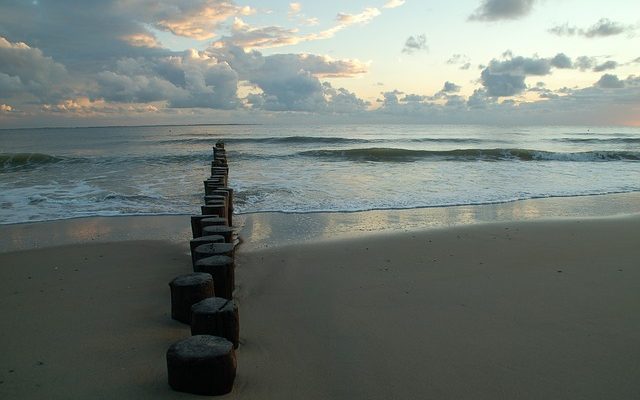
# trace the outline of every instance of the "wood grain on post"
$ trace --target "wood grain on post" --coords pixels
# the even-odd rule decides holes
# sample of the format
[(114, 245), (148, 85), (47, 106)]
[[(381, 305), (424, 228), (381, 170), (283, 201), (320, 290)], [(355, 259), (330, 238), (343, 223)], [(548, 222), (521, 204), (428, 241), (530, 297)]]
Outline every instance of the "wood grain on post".
[(208, 273), (212, 275), (214, 287), (214, 291), (217, 297), (232, 299), (235, 283), (235, 268), (234, 259), (231, 257), (223, 255), (214, 255), (216, 256), (205, 257), (194, 262), (194, 271)]
[(234, 348), (237, 348), (239, 343), (239, 319), (238, 308), (232, 300), (219, 297), (213, 297), (201, 301), (195, 304), (191, 308), (192, 314), (191, 335), (210, 335), (223, 337), (233, 343)]
[(198, 272), (179, 276), (172, 280), (169, 284), (171, 291), (171, 314), (172, 318), (183, 323), (190, 324), (191, 312), (191, 306), (196, 303), (206, 298), (213, 297), (215, 293), (214, 292), (213, 280), (211, 275), (207, 273), (202, 273)]
[(237, 363), (233, 344), (225, 338), (207, 335), (196, 335), (175, 343), (170, 346), (166, 354), (168, 377), (168, 382), (171, 388), (177, 391), (201, 395), (221, 395), (229, 393), (232, 389), (236, 374)]

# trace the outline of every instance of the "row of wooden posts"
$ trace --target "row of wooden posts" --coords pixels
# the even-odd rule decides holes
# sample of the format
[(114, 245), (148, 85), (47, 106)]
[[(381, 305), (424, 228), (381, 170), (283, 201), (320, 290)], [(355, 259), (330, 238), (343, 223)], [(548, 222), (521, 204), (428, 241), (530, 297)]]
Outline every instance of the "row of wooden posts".
[(231, 391), (236, 374), (236, 350), (239, 343), (239, 318), (238, 309), (233, 300), (234, 280), (234, 257), (235, 241), (233, 227), (233, 189), (228, 187), (228, 165), (224, 143), (219, 141), (214, 146), (210, 177), (204, 181), (204, 203), (201, 207), (201, 215), (191, 216), (192, 239), (190, 245), (193, 268), (193, 273), (178, 276), (170, 282), (172, 319), (191, 325), (191, 336), (171, 345), (166, 354), (169, 384), (174, 390), (203, 395), (221, 395)]

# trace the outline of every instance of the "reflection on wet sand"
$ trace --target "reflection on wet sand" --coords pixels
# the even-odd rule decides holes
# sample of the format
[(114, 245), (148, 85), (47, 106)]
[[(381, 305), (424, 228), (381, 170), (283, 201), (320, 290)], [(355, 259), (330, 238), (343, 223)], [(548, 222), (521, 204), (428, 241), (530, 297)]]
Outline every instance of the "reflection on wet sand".
[(318, 239), (324, 240), (357, 235), (368, 232), (380, 232), (403, 231), (438, 228), (481, 223), (519, 221), (554, 218), (567, 218), (600, 217), (640, 213), (640, 192), (597, 196), (536, 199), (497, 204), (460, 206), (398, 210), (378, 210), (344, 213), (319, 213), (299, 214), (265, 213), (247, 214), (241, 234), (245, 243), (243, 250), (248, 250), (273, 246), (297, 243), (302, 241)]

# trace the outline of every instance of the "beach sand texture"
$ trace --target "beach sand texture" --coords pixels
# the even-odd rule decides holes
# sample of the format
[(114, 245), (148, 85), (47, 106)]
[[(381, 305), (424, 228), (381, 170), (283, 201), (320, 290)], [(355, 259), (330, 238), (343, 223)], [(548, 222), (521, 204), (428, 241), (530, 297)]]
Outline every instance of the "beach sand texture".
[[(640, 248), (638, 240), (640, 216), (483, 224), (401, 233), (370, 235), (340, 241), (314, 241), (296, 245), (238, 251), (236, 300), (240, 308), (241, 344), (238, 353), (238, 378), (229, 399), (553, 399), (632, 399), (640, 396), (640, 340)], [(166, 382), (165, 351), (171, 343), (189, 335), (188, 327), (170, 319), (168, 281), (191, 268), (186, 245), (160, 241), (129, 241), (112, 243), (76, 244), (0, 254), (0, 312), (3, 328), (0, 332), (0, 399), (73, 399), (95, 398), (168, 399), (197, 397), (171, 391)]]

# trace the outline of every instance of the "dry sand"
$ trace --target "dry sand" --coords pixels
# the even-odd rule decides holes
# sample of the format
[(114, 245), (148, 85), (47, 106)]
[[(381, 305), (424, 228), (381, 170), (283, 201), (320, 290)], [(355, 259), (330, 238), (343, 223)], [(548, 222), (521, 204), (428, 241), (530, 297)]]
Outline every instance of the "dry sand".
[[(236, 297), (240, 307), (241, 345), (238, 354), (239, 373), (233, 393), (221, 398), (258, 399), (628, 399), (640, 398), (640, 241), (640, 216), (483, 224), (405, 233), (367, 235), (356, 239), (311, 242), (297, 245), (238, 251)], [(166, 383), (165, 352), (170, 343), (188, 335), (188, 328), (169, 319), (169, 279), (190, 269), (186, 245), (158, 241), (72, 245), (0, 254), (0, 355), (0, 399), (126, 399), (198, 398), (170, 391)]]

